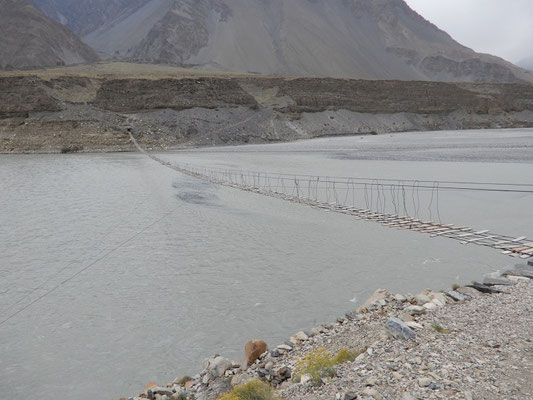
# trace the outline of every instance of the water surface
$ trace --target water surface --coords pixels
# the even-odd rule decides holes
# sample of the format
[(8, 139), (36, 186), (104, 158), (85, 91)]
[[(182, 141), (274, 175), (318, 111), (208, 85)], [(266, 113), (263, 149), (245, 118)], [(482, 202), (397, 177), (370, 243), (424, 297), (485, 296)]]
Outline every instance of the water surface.
[[(0, 389), (6, 398), (20, 398), (30, 390), (41, 398), (111, 399), (139, 392), (149, 380), (165, 383), (179, 375), (198, 373), (203, 359), (217, 352), (238, 359), (247, 340), (258, 336), (273, 345), (283, 342), (290, 334), (331, 320), (358, 305), (378, 286), (401, 292), (415, 292), (426, 287), (447, 288), (454, 282), (466, 282), (515, 262), (494, 250), (382, 227), (377, 224), (228, 188), (214, 186), (174, 172), (139, 154), (0, 156), (0, 321)], [(266, 146), (248, 146), (160, 154), (163, 159), (216, 167), (341, 176), (370, 176), (383, 178), (476, 180), (533, 182), (533, 132), (529, 130), (413, 134), (327, 139)], [(443, 198), (440, 214), (451, 223), (465, 224), (502, 233), (532, 236), (533, 199), (531, 195), (455, 193)]]

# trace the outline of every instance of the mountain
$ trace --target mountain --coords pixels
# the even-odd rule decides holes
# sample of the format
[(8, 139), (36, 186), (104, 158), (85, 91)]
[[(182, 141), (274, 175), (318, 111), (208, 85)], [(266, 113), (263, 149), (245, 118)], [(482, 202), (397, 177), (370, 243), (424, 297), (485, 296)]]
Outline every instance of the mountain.
[[(198, 68), (237, 72), (303, 76), (322, 76), (375, 79), (435, 80), (440, 81), (533, 82), (533, 74), (497, 57), (477, 53), (463, 46), (412, 10), (403, 0), (136, 0), (128, 3), (124, 0), (33, 0), (59, 21), (64, 17), (69, 25), (83, 36), (84, 41), (100, 52), (139, 62), (193, 66)], [(100, 10), (85, 21), (81, 11), (84, 7)], [(80, 13), (71, 13), (79, 8)]]
[(521, 61), (517, 64), (523, 68), (533, 71), (533, 55), (532, 57), (521, 60)]
[(0, 0), (0, 7), (2, 11), (0, 15), (0, 38), (0, 68), (50, 67), (60, 65), (92, 62), (98, 60), (97, 54), (67, 28), (45, 16), (42, 12), (24, 0)]

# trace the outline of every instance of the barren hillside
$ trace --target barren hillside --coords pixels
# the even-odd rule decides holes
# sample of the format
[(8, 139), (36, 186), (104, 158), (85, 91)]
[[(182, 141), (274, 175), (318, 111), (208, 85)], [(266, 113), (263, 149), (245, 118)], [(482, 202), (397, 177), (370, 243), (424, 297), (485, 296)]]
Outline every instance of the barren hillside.
[(303, 76), (419, 80), (489, 82), (533, 82), (533, 73), (519, 68), (499, 58), (477, 53), (459, 44), (448, 35), (410, 9), (403, 0), (139, 0), (129, 3), (119, 0), (104, 2), (100, 0), (87, 1), (99, 12), (72, 13), (71, 10), (83, 10), (80, 0), (32, 0), (60, 21), (69, 13), (66, 23), (75, 28), (94, 49), (120, 58), (141, 62), (187, 66), (221, 71)]

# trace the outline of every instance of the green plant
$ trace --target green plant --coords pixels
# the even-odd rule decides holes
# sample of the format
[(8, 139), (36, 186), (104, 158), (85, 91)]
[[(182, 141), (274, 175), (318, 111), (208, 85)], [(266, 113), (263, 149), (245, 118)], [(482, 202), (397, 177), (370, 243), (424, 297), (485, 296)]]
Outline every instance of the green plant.
[(332, 378), (336, 376), (334, 365), (335, 365), (334, 358), (329, 354), (325, 348), (321, 348), (307, 354), (304, 358), (299, 360), (295, 369), (294, 375), (296, 376), (296, 380), (301, 379), (301, 376), (305, 374), (310, 374), (313, 384), (321, 384), (323, 378)]
[(186, 394), (184, 393), (180, 393), (177, 398), (177, 400), (188, 400)]
[(460, 285), (455, 283), (455, 284), (452, 285), (452, 289), (455, 290), (459, 289), (461, 287)]
[(446, 334), (450, 333), (450, 331), (444, 328), (440, 325), (436, 323), (431, 325), (433, 329), (439, 333)]
[(234, 387), (232, 391), (226, 394), (219, 398), (219, 400), (276, 400), (278, 399), (274, 392), (273, 388), (267, 384), (257, 380), (253, 380), (245, 384)]
[(356, 358), (358, 356), (364, 352), (366, 350), (359, 350), (355, 351), (344, 348), (340, 349), (336, 356), (335, 356), (333, 360), (334, 364), (341, 364), (347, 362), (353, 362)]

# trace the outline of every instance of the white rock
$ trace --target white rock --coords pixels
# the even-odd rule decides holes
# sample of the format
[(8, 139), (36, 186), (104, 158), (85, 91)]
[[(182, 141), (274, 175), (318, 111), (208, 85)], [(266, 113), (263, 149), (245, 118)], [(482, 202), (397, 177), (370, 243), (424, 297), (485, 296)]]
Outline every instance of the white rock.
[(415, 296), (415, 300), (418, 305), (422, 305), (427, 303), (431, 301), (431, 298), (425, 294), (422, 293)]
[(427, 310), (423, 307), (415, 305), (411, 305), (406, 308), (406, 311), (410, 313), (408, 314), (415, 315), (420, 315), (425, 313), (426, 311)]
[(305, 384), (311, 381), (312, 380), (312, 376), (309, 374), (303, 374), (301, 377), (300, 383), (303, 384)]
[(418, 383), (420, 387), (428, 387), (431, 383), (431, 379), (426, 377), (423, 377), (418, 379)]
[(412, 321), (408, 321), (404, 323), (410, 328), (415, 329), (423, 329), (423, 325), (420, 324), (416, 322)]
[(397, 302), (401, 302), (402, 303), (408, 300), (407, 299), (407, 298), (401, 294), (397, 294), (393, 297), (395, 298)]
[(430, 311), (431, 311), (435, 310), (438, 306), (434, 303), (432, 302), (428, 302), (423, 305), (424, 308)]
[(295, 338), (300, 341), (305, 341), (309, 339), (308, 335), (306, 334), (302, 331), (299, 332), (295, 334)]

